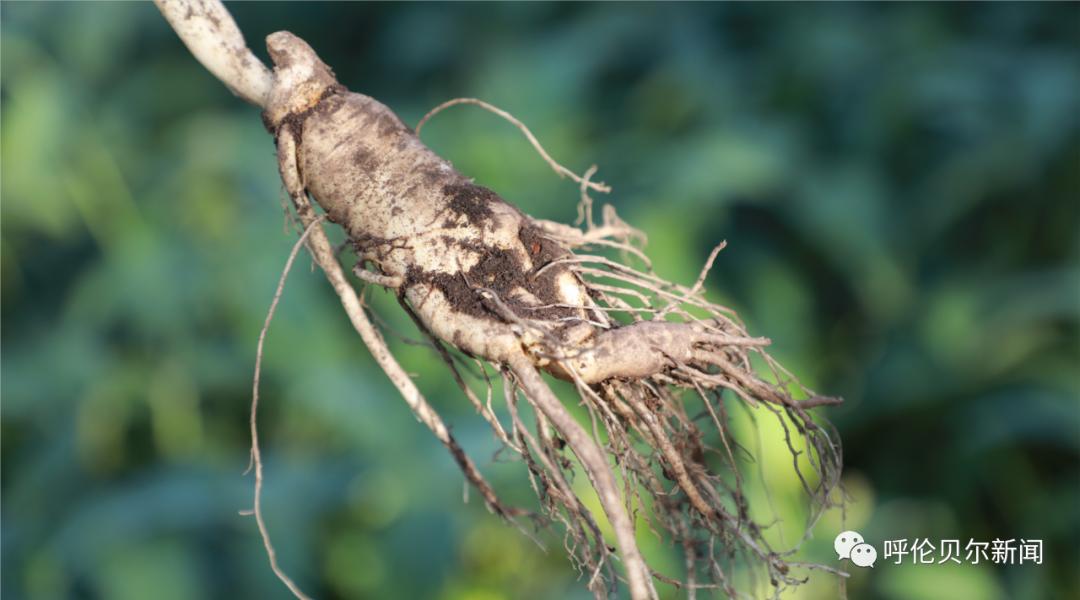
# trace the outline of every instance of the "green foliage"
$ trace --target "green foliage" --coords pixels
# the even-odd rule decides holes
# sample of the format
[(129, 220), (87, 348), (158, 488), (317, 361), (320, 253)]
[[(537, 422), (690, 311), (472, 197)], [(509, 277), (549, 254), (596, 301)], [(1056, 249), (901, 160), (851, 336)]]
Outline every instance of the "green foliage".
[[(773, 338), (777, 358), (819, 391), (848, 398), (831, 416), (843, 437), (851, 504), (846, 519), (870, 540), (901, 538), (1043, 538), (1046, 564), (1020, 567), (889, 567), (853, 573), (850, 597), (927, 598), (1067, 597), (1077, 580), (1080, 317), (1080, 11), (1076, 5), (656, 5), (650, 4), (234, 5), (237, 20), (261, 55), (261, 37), (284, 27), (308, 39), (348, 87), (382, 99), (412, 124), (430, 107), (453, 96), (482, 97), (523, 119), (557, 159), (579, 171), (596, 161), (623, 217), (649, 233), (657, 271), (674, 280), (691, 282), (712, 245), (728, 239), (709, 282), (716, 298), (739, 310), (755, 333)], [(255, 341), (292, 238), (284, 233), (273, 147), (254, 110), (233, 98), (192, 59), (150, 4), (2, 4), (2, 19), (2, 316), (3, 594), (10, 598), (283, 597), (286, 591), (271, 576), (252, 523), (235, 512), (250, 505), (246, 420)], [(552, 535), (545, 553), (459, 494), (461, 478), (446, 453), (410, 415), (353, 333), (324, 280), (299, 261), (269, 336), (263, 383), (267, 514), (283, 565), (318, 597), (584, 598)], [(538, 216), (572, 221), (577, 190), (553, 176), (512, 127), (474, 108), (460, 106), (427, 125), (424, 138), (465, 172)], [(430, 352), (394, 341), (394, 348), (464, 444), (514, 502), (530, 500), (521, 465), (490, 461), (496, 444)], [(795, 533), (806, 510), (791, 481), (775, 481), (777, 508)], [(803, 555), (829, 564), (840, 515), (828, 515)], [(372, 302), (399, 331), (416, 334), (384, 292), (368, 291)], [(835, 580), (816, 574), (806, 595), (834, 596)], [(674, 555), (657, 563), (678, 570)], [(653, 540), (648, 553), (670, 552)]]

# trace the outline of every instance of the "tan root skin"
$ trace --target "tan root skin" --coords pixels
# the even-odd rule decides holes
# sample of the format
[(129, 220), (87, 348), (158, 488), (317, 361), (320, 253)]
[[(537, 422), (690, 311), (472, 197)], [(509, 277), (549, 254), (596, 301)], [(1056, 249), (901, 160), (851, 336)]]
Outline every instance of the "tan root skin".
[[(443, 274), (442, 281), (454, 278), (467, 285), (461, 274), (470, 272), (488, 252), (505, 253), (530, 268), (530, 256), (517, 236), (527, 217), (483, 188), (476, 186), (428, 148), (386, 106), (367, 96), (344, 91), (306, 44), (286, 33), (277, 33), (268, 41), (276, 64), (275, 83), (267, 111), (271, 126), (280, 127), (283, 122), (300, 131), (298, 159), (305, 186), (333, 220), (344, 228), (360, 253), (385, 275), (402, 283), (401, 291), (425, 326), (440, 338), (476, 356), (505, 363), (518, 351), (521, 343), (509, 325), (495, 318), (484, 318), (462, 312), (430, 276)], [(568, 303), (572, 298), (563, 296), (558, 301)], [(472, 284), (483, 287), (488, 282), (478, 281)], [(295, 116), (312, 107), (306, 116)], [(475, 216), (463, 212), (474, 209)]]
[[(381, 283), (397, 284), (424, 326), (441, 339), (474, 356), (506, 365), (524, 349), (536, 364), (563, 378), (570, 378), (565, 366), (542, 358), (556, 351), (543, 342), (552, 340), (578, 350), (571, 362), (582, 382), (594, 383), (615, 377), (647, 377), (673, 365), (671, 359), (687, 363), (694, 359), (693, 344), (720, 339), (686, 323), (641, 323), (608, 331), (583, 323), (587, 289), (567, 265), (556, 265), (532, 276), (547, 261), (569, 256), (569, 251), (543, 236), (545, 224), (533, 220), (486, 188), (474, 184), (426, 146), (388, 107), (367, 96), (346, 91), (305, 42), (284, 31), (267, 38), (271, 56), (275, 60), (274, 83), (264, 118), (276, 134), (288, 128), (297, 139), (297, 160), (303, 183), (333, 221), (345, 229), (362, 259), (376, 266)], [(551, 303), (578, 308), (548, 309), (564, 320), (536, 318)], [(512, 320), (514, 316), (535, 326), (526, 328)], [(503, 314), (510, 306), (513, 316)]]

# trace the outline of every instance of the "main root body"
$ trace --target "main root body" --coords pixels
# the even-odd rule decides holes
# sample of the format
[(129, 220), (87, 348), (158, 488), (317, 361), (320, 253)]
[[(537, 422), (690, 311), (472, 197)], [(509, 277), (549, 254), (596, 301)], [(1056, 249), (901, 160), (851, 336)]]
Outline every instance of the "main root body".
[[(773, 549), (752, 516), (738, 454), (745, 451), (734, 437), (728, 412), (733, 404), (772, 412), (783, 426), (794, 469), (818, 515), (830, 504), (841, 470), (840, 444), (825, 422), (814, 420), (809, 411), (816, 406), (839, 402), (804, 388), (765, 352), (769, 340), (750, 336), (734, 313), (705, 299), (704, 280), (721, 247), (709, 256), (698, 280), (690, 286), (675, 285), (654, 274), (643, 250), (644, 236), (605, 207), (597, 224), (589, 191), (607, 191), (607, 187), (571, 173), (540, 151), (560, 175), (570, 175), (580, 184), (579, 227), (533, 219), (486, 188), (474, 184), (428, 148), (392, 111), (370, 97), (346, 91), (306, 43), (285, 31), (266, 40), (275, 67), (270, 89), (250, 89), (244, 97), (264, 106), (263, 120), (276, 141), (281, 175), (316, 259), (326, 272), (358, 331), (421, 420), (441, 439), (492, 511), (525, 529), (524, 514), (565, 525), (567, 551), (597, 598), (613, 596), (623, 578), (634, 600), (657, 597), (656, 581), (682, 588), (690, 598), (701, 588), (736, 597), (735, 569), (763, 571), (777, 591), (805, 580), (792, 571), (791, 548)], [(325, 237), (309, 194), (330, 220), (343, 228), (358, 258), (355, 274), (364, 282), (393, 289), (403, 307), (439, 350), (464, 392), (503, 444), (524, 462), (541, 507), (539, 515), (505, 506), (388, 352), (344, 276)], [(662, 574), (651, 569), (637, 547), (635, 518), (685, 554), (682, 574)], [(572, 383), (589, 418), (587, 429), (555, 395), (542, 372)], [(576, 459), (595, 490), (604, 514), (593, 514), (572, 487)], [(457, 366), (468, 357), (480, 363), (488, 401), (483, 402)], [(501, 418), (492, 403), (495, 387), (502, 387), (506, 413)], [(606, 541), (601, 520), (610, 523), (617, 549)], [(215, 2), (198, 2), (207, 15), (219, 9)], [(501, 378), (501, 384), (488, 378), (490, 365)], [(213, 29), (224, 11), (202, 27)], [(535, 137), (515, 121), (537, 147)]]
[[(638, 242), (644, 237), (606, 209), (601, 224), (594, 223), (589, 174), (580, 179), (582, 228), (532, 219), (488, 189), (472, 183), (431, 150), (385, 106), (366, 96), (347, 92), (305, 43), (288, 33), (276, 33), (267, 42), (277, 68), (264, 119), (277, 140), (282, 177), (299, 210), (309, 211), (305, 196), (310, 192), (331, 220), (344, 228), (358, 256), (358, 277), (395, 290), (403, 306), (440, 349), (459, 382), (503, 442), (524, 459), (547, 516), (567, 525), (568, 547), (599, 598), (612, 593), (617, 577), (597, 521), (567, 483), (573, 469), (567, 451), (578, 459), (598, 495), (606, 518), (611, 523), (633, 598), (655, 597), (654, 576), (692, 590), (706, 585), (735, 594), (728, 572), (739, 555), (748, 563), (763, 565), (774, 585), (796, 584), (783, 555), (770, 547), (748, 509), (726, 415), (725, 393), (751, 406), (767, 405), (804, 440), (797, 449), (787, 434), (796, 470), (810, 468), (813, 476), (798, 473), (810, 498), (825, 506), (839, 475), (840, 456), (835, 439), (806, 412), (814, 406), (837, 402), (800, 387), (764, 350), (769, 340), (749, 336), (734, 313), (705, 299), (702, 282), (719, 249), (710, 256), (699, 280), (690, 288), (672, 284), (653, 274)], [(684, 548), (687, 572), (679, 579), (653, 573), (638, 551), (631, 516), (645, 506), (650, 528)], [(453, 351), (487, 362), (502, 373), (511, 422), (510, 435), (490, 406), (482, 405), (454, 365)], [(554, 395), (537, 370), (573, 382), (593, 421), (589, 434)], [(515, 512), (504, 507), (470, 464), (466, 473), (495, 512), (508, 517)], [(516, 408), (519, 394), (533, 407), (538, 427), (530, 433)], [(772, 381), (759, 377), (751, 360), (756, 354)], [(692, 415), (688, 393), (700, 408)]]

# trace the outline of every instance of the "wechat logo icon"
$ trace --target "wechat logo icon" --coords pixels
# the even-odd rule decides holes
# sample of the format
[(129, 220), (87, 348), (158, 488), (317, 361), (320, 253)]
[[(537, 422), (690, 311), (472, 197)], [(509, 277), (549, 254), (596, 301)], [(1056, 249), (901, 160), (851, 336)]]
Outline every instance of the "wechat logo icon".
[(873, 568), (877, 558), (876, 548), (865, 542), (862, 535), (854, 531), (846, 531), (839, 534), (834, 541), (834, 548), (840, 560), (850, 560), (854, 565)]

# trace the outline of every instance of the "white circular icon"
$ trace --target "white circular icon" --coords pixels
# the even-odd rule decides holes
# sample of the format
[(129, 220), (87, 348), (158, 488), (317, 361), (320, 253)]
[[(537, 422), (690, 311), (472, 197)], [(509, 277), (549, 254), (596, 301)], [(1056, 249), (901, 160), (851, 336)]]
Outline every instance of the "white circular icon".
[(877, 558), (877, 553), (875, 548), (869, 544), (865, 543), (859, 543), (850, 549), (850, 560), (856, 565), (862, 567), (869, 567), (873, 568), (875, 562)]

